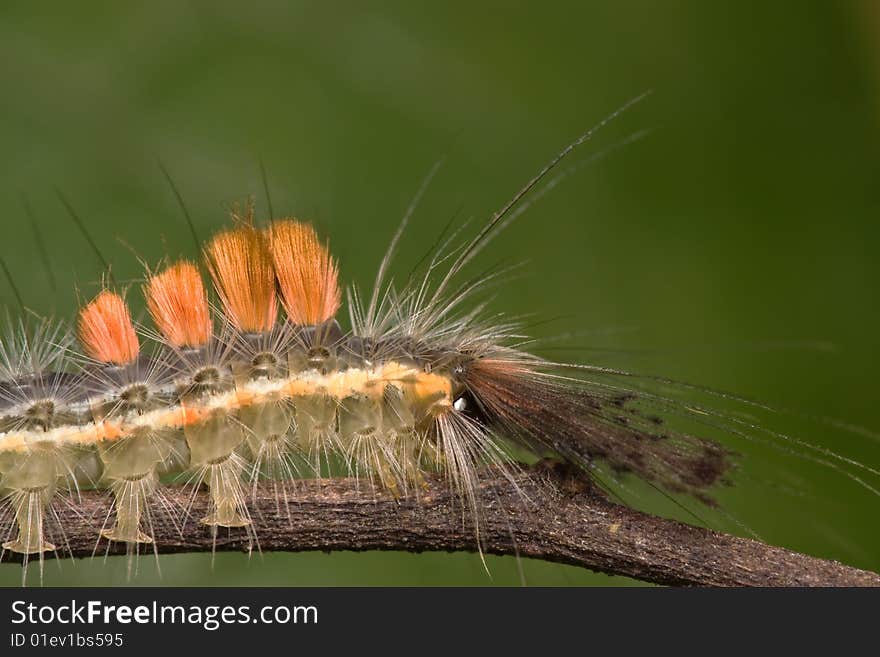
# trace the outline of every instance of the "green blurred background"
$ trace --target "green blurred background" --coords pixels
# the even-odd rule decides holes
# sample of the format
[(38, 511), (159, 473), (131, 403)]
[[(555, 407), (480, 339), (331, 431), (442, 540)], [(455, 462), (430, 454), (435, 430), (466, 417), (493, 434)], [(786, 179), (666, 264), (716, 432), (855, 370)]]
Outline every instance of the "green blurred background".
[[(161, 158), (176, 180), (202, 237), (224, 223), (229, 205), (252, 194), (266, 213), (259, 161), (265, 165), (275, 212), (313, 219), (330, 239), (346, 281), (367, 285), (403, 211), (430, 165), (446, 154), (445, 164), (408, 231), (397, 271), (407, 272), (454, 213), (483, 220), (564, 144), (639, 92), (656, 90), (650, 98), (627, 112), (571, 161), (580, 161), (646, 128), (652, 134), (585, 167), (533, 207), (486, 251), (483, 263), (527, 261), (525, 276), (499, 290), (494, 309), (553, 321), (532, 328), (538, 337), (584, 332), (552, 356), (618, 366), (730, 390), (809, 414), (880, 430), (877, 390), (880, 173), (880, 8), (870, 0), (862, 2), (642, 2), (249, 2), (54, 3), (6, 2), (0, 12), (0, 193), (3, 200), (1, 253), (29, 307), (71, 318), (78, 298), (95, 292), (101, 268), (55, 196), (59, 188), (92, 231), (119, 281), (137, 281), (143, 260), (196, 253), (185, 224), (156, 161)], [(528, 560), (488, 558), (489, 576), (474, 554), (238, 554), (163, 556), (161, 578), (151, 557), (141, 559), (134, 584), (196, 585), (521, 584), (626, 584), (630, 581)], [(736, 487), (719, 493), (725, 511), (772, 543), (880, 571), (878, 498), (834, 472), (745, 443)], [(880, 464), (878, 441), (795, 415), (763, 420), (874, 466)], [(45, 584), (125, 584), (125, 560), (47, 563)], [(21, 202), (26, 195), (45, 237), (56, 289), (41, 260)], [(19, 567), (0, 564), (0, 584), (19, 585)], [(647, 494), (640, 506), (665, 513), (670, 505)], [(1, 301), (15, 312), (14, 296), (3, 281)], [(721, 528), (743, 534), (743, 528), (721, 516)]]

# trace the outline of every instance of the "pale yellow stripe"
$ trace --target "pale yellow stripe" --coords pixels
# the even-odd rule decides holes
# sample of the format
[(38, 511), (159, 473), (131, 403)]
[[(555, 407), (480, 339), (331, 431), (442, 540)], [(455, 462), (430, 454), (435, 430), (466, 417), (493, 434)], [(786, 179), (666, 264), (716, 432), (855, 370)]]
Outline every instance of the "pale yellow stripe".
[(52, 442), (74, 446), (86, 446), (97, 442), (122, 438), (138, 428), (181, 428), (186, 425), (200, 422), (205, 415), (222, 408), (232, 411), (243, 407), (281, 398), (293, 399), (297, 397), (323, 395), (339, 400), (358, 394), (381, 398), (386, 385), (394, 385), (415, 403), (430, 402), (441, 408), (452, 407), (452, 382), (448, 377), (392, 361), (370, 369), (350, 369), (323, 375), (315, 371), (305, 372), (279, 381), (251, 381), (233, 391), (209, 398), (198, 404), (189, 404), (161, 409), (121, 421), (106, 420), (81, 426), (61, 426), (46, 432), (28, 431), (0, 434), (0, 451), (22, 451), (32, 442)]

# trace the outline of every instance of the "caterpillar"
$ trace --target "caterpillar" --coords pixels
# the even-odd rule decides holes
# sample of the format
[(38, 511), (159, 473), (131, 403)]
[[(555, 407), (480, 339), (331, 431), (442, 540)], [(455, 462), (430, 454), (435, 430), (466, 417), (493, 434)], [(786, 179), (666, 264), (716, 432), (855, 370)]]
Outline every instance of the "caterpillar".
[[(352, 285), (345, 296), (349, 316), (346, 330), (337, 317), (343, 305), (339, 265), (312, 225), (289, 216), (259, 226), (253, 202), (233, 211), (232, 223), (203, 244), (203, 264), (183, 259), (147, 271), (141, 288), (151, 325), (136, 325), (122, 290), (110, 282), (81, 308), (72, 328), (51, 320), (12, 320), (0, 344), (0, 483), (7, 522), (1, 550), (21, 555), (23, 562), (63, 548), (63, 534), (51, 536), (50, 526), (63, 527), (57, 505), (81, 488), (100, 488), (113, 497), (112, 511), (96, 540), (125, 544), (132, 553), (153, 544), (152, 517), (163, 508), (162, 486), (182, 481), (210, 495), (210, 512), (195, 521), (212, 529), (237, 529), (257, 541), (259, 528), (249, 509), (249, 486), (260, 480), (279, 482), (279, 495), (287, 502), (298, 479), (342, 473), (401, 497), (417, 497), (428, 472), (444, 475), (470, 517), (479, 541), (480, 476), (487, 463), (511, 474), (518, 466), (517, 449), (536, 457), (549, 454), (596, 474), (600, 465), (615, 477), (632, 475), (671, 495), (686, 495), (712, 506), (714, 489), (729, 482), (736, 461), (733, 451), (719, 441), (668, 425), (662, 414), (678, 415), (738, 434), (754, 429), (742, 421), (625, 384), (628, 372), (548, 360), (530, 352), (520, 323), (490, 315), (479, 295), (504, 277), (501, 269), (464, 279), (461, 272), (528, 202), (525, 198), (573, 149), (589, 140), (596, 127), (565, 148), (469, 239), (457, 244), (458, 232), (444, 239), (419, 272), (397, 287), (385, 279), (410, 212), (395, 234), (368, 296)], [(852, 461), (807, 445), (810, 456), (837, 469)], [(185, 525), (188, 509), (170, 510)]]

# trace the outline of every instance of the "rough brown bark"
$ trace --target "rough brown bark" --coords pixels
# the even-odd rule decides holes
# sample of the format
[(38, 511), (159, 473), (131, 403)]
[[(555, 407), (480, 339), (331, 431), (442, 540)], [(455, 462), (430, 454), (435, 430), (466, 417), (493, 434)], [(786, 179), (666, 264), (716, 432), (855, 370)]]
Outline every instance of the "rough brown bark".
[[(503, 477), (487, 477), (483, 486), (482, 540), (485, 553), (523, 556), (573, 565), (661, 584), (731, 586), (880, 586), (880, 575), (768, 545), (645, 514), (613, 502), (565, 468), (542, 465), (519, 474), (515, 485)], [(418, 500), (397, 500), (385, 493), (367, 492), (351, 478), (298, 482), (287, 512), (271, 484), (257, 487), (252, 505), (260, 551), (354, 550), (475, 551), (474, 529), (462, 520), (462, 509), (443, 480), (431, 480)], [(243, 530), (221, 530), (216, 537), (196, 520), (206, 512), (207, 494), (196, 495), (191, 515), (180, 535), (170, 523), (156, 522), (155, 535), (161, 553), (256, 549)], [(95, 552), (96, 537), (107, 515), (110, 500), (108, 493), (88, 492), (82, 494), (81, 515), (64, 526), (72, 556), (89, 556)], [(162, 493), (173, 502), (183, 505), (189, 503), (184, 489), (167, 487)], [(126, 551), (124, 545), (113, 544), (110, 553)], [(524, 503), (517, 486), (531, 501)]]

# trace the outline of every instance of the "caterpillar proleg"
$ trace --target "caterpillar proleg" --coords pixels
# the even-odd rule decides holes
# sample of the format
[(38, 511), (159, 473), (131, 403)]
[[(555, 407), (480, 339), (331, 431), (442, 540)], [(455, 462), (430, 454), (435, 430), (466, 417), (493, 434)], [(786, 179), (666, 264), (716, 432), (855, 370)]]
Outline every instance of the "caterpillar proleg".
[[(667, 494), (688, 496), (712, 506), (714, 489), (729, 482), (736, 455), (725, 444), (668, 420), (684, 417), (688, 423), (801, 449), (803, 457), (822, 463), (875, 492), (879, 471), (827, 450), (806, 445), (705, 406), (697, 406), (645, 388), (629, 372), (553, 361), (530, 353), (520, 323), (488, 314), (479, 296), (503, 277), (503, 269), (466, 279), (461, 273), (520, 209), (525, 198), (573, 149), (591, 139), (591, 130), (569, 145), (468, 239), (456, 244), (458, 232), (441, 244), (418, 273), (398, 286), (385, 279), (400, 233), (396, 234), (367, 297), (352, 285), (347, 291), (348, 327), (336, 316), (343, 305), (339, 265), (312, 226), (290, 216), (261, 225), (251, 202), (204, 245), (204, 266), (214, 290), (210, 292), (197, 262), (181, 260), (146, 273), (142, 289), (152, 326), (136, 326), (126, 302), (126, 290), (110, 283), (81, 308), (73, 331), (46, 320), (17, 323), (0, 342), (0, 484), (9, 520), (2, 550), (31, 557), (63, 549), (63, 525), (53, 508), (82, 488), (106, 489), (113, 498), (113, 509), (96, 541), (124, 543), (134, 555), (144, 546), (160, 551), (150, 528), (157, 514), (172, 516), (184, 532), (193, 524), (244, 532), (257, 548), (261, 529), (249, 506), (250, 491), (257, 481), (276, 482), (280, 505), (293, 515), (296, 480), (342, 473), (401, 498), (418, 498), (427, 473), (441, 473), (455, 493), (479, 544), (481, 472), (487, 464), (512, 474), (518, 466), (516, 449), (537, 457), (553, 455), (600, 477), (634, 475)], [(162, 487), (178, 483), (208, 492), (209, 512), (191, 519), (188, 509), (168, 509), (162, 500)]]

